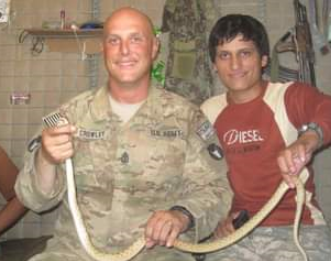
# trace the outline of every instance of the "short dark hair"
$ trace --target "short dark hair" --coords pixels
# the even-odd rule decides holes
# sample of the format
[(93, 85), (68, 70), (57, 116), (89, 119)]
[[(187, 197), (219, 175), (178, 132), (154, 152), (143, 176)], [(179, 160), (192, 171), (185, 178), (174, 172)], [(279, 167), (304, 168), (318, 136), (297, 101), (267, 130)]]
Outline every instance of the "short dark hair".
[(238, 14), (231, 14), (223, 17), (218, 20), (212, 29), (209, 38), (209, 52), (210, 58), (213, 63), (215, 62), (217, 46), (229, 41), (232, 41), (237, 35), (242, 35), (244, 40), (253, 41), (261, 57), (265, 55), (268, 56), (270, 51), (269, 46), (269, 42), (267, 33), (265, 28), (263, 24), (253, 17), (248, 15)]

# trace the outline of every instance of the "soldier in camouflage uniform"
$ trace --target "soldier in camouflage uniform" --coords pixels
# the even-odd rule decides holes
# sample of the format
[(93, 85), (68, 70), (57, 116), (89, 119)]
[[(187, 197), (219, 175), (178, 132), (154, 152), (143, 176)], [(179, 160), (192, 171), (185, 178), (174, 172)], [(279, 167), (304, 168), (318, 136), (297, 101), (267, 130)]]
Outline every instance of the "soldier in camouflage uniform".
[(140, 236), (145, 235), (146, 249), (133, 260), (182, 260), (194, 260), (191, 254), (178, 251), (171, 247), (178, 236), (195, 242), (209, 235), (215, 228), (219, 219), (225, 216), (228, 211), (232, 196), (226, 176), (226, 165), (222, 159), (222, 153), (210, 123), (196, 106), (177, 95), (150, 85), (150, 69), (158, 49), (158, 42), (152, 32), (152, 24), (145, 15), (132, 8), (123, 8), (114, 12), (105, 24), (103, 47), (106, 67), (109, 73), (108, 85), (97, 90), (92, 90), (78, 96), (59, 108), (58, 112), (68, 120), (69, 124), (43, 129), (41, 136), (41, 146), (30, 147), (24, 167), (21, 171), (15, 187), (18, 196), (27, 207), (39, 212), (47, 210), (57, 205), (62, 201), (55, 229), (54, 238), (50, 240), (45, 251), (30, 259), (34, 261), (92, 260), (80, 246), (68, 205), (66, 194), (65, 170), (62, 163), (66, 159), (72, 156), (74, 167), (78, 201), (90, 238), (95, 246), (105, 252), (116, 252), (126, 248)]

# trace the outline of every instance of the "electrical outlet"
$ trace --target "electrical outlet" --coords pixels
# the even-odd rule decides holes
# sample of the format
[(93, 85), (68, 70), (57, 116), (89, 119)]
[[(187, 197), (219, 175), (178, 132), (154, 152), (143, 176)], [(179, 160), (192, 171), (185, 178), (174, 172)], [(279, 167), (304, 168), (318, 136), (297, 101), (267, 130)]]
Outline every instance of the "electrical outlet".
[(0, 0), (0, 23), (5, 23), (9, 21), (10, 7), (10, 0)]

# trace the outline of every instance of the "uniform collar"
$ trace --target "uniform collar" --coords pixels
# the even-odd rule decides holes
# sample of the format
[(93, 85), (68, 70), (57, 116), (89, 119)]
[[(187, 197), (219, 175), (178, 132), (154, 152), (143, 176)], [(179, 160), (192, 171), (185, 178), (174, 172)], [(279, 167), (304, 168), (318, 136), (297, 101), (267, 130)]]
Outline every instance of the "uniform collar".
[[(108, 85), (105, 85), (97, 90), (93, 98), (90, 103), (90, 110), (92, 118), (96, 121), (100, 121), (105, 120), (112, 114), (112, 112), (109, 99), (109, 89)], [(155, 107), (154, 105), (159, 102), (158, 96), (160, 95), (160, 90), (154, 86), (150, 86), (149, 89), (148, 96), (146, 100), (146, 103), (141, 106), (144, 107), (146, 106), (151, 107)], [(163, 107), (159, 104), (161, 106), (156, 106), (159, 107)]]
[(108, 85), (105, 85), (96, 91), (96, 93), (91, 101), (90, 105), (90, 109), (91, 115), (94, 119), (94, 120), (99, 121), (105, 120), (111, 113), (111, 108), (108, 95), (109, 95)]

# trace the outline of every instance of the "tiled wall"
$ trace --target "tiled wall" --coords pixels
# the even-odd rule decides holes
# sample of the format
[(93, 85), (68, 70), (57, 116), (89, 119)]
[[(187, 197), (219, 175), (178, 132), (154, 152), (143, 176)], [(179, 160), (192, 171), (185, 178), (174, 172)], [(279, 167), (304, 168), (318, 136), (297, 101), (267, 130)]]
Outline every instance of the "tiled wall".
[[(28, 140), (41, 122), (41, 117), (55, 108), (61, 103), (96, 84), (101, 84), (105, 82), (106, 76), (101, 55), (95, 55), (83, 60), (81, 53), (67, 53), (49, 52), (45, 45), (42, 54), (36, 55), (31, 54), (31, 38), (27, 37), (23, 43), (18, 42), (20, 34), (25, 28), (40, 27), (44, 21), (59, 21), (60, 10), (65, 9), (67, 20), (74, 21), (80, 23), (91, 20), (93, 7), (100, 11), (99, 17), (101, 21), (113, 10), (121, 6), (130, 5), (146, 12), (158, 27), (161, 23), (164, 0), (72, 0), (68, 1), (62, 0), (53, 1), (49, 0), (12, 0), (12, 22), (7, 26), (0, 24), (0, 145), (5, 149), (17, 166), (22, 167), (22, 156)], [(218, 14), (222, 15), (232, 12), (248, 13), (257, 17), (265, 24), (270, 34), (271, 45), (294, 24), (294, 17), (292, 1), (288, 0), (223, 0), (218, 2), (219, 6)], [(2, 236), (0, 240), (12, 238), (32, 237), (51, 233), (56, 212), (45, 214), (41, 216), (30, 212), (15, 226)], [(331, 188), (331, 149), (317, 157), (316, 163), (318, 196), (329, 221), (331, 221), (331, 201), (328, 194)], [(316, 68), (319, 88), (325, 92), (331, 94), (331, 55), (324, 57), (318, 56)], [(15, 92), (31, 94), (31, 103), (14, 105), (10, 103), (10, 95)], [(293, 60), (293, 56), (280, 57), (286, 60)], [(0, 197), (0, 208), (4, 201)], [(166, 60), (166, 56), (161, 58)]]

